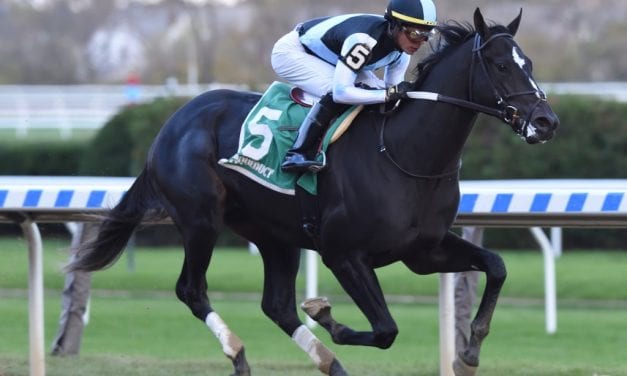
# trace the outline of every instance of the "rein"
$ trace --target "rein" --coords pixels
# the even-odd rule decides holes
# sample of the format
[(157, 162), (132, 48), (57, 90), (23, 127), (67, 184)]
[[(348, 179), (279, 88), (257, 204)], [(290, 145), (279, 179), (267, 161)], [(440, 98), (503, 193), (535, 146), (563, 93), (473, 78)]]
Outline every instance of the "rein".
[(439, 94), (434, 92), (420, 91), (412, 91), (407, 93), (408, 98), (447, 103), (479, 112), (502, 119), (506, 116), (507, 110), (502, 110), (462, 99)]
[(388, 116), (384, 116), (379, 136), (379, 152), (384, 153), (391, 163), (396, 167), (402, 172), (407, 175), (413, 178), (424, 179), (439, 179), (446, 178), (458, 175), (459, 171), (461, 167), (461, 160), (459, 160), (457, 166), (452, 170), (440, 174), (434, 175), (426, 175), (413, 173), (405, 169), (396, 162), (389, 152), (386, 146), (384, 140), (384, 134)]

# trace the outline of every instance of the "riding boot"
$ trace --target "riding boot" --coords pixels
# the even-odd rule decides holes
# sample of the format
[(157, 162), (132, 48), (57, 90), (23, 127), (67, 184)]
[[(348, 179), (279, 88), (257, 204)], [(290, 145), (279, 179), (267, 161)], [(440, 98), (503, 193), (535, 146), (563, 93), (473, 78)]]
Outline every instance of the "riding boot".
[(282, 172), (307, 172), (305, 171), (317, 172), (324, 168), (324, 163), (317, 161), (316, 157), (324, 135), (331, 123), (331, 121), (349, 107), (349, 105), (334, 102), (331, 93), (327, 93), (310, 110), (300, 127), (298, 135), (293, 145), (287, 152), (281, 167)]

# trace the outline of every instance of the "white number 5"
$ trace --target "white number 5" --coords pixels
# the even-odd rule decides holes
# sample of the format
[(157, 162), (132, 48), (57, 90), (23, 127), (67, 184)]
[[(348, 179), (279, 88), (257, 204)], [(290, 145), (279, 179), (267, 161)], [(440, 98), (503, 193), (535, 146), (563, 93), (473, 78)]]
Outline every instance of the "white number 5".
[(371, 52), (370, 48), (364, 44), (357, 44), (349, 51), (344, 60), (345, 64), (354, 71), (360, 70), (368, 60), (368, 58)]
[(277, 121), (282, 114), (282, 111), (273, 109), (266, 107), (262, 107), (248, 124), (248, 132), (253, 135), (260, 136), (264, 139), (258, 147), (253, 146), (251, 142), (242, 147), (244, 132), (241, 132), (240, 145), (241, 154), (254, 160), (259, 160), (268, 154), (273, 137), (272, 133), (268, 125), (261, 122), (264, 117), (271, 121)]

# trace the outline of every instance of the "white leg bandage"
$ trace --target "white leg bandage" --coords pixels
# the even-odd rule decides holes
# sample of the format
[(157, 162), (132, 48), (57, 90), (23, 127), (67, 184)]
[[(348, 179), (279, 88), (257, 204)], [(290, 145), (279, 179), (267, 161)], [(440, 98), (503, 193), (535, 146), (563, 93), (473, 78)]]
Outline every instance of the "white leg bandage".
[(217, 313), (212, 312), (207, 315), (205, 322), (206, 324), (220, 342), (222, 346), (224, 354), (231, 359), (235, 358), (243, 346), (241, 340), (233, 333), (229, 329), (226, 324)]
[(292, 335), (292, 338), (301, 349), (306, 352), (319, 369), (325, 374), (329, 374), (331, 364), (335, 358), (334, 353), (327, 349), (305, 325), (302, 325), (296, 329)]

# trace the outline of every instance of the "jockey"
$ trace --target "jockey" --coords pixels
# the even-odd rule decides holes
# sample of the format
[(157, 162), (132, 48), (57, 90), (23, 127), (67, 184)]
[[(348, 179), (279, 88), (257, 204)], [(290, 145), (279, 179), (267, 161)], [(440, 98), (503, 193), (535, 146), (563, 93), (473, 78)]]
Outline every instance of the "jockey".
[[(412, 55), (428, 40), (437, 24), (435, 4), (430, 0), (391, 0), (383, 16), (368, 14), (351, 14), (313, 19), (297, 25), (295, 29), (278, 40), (274, 46), (271, 58), (272, 67), (278, 76), (320, 99), (310, 111), (300, 128), (296, 141), (287, 153), (281, 169), (287, 172), (304, 172), (308, 170), (316, 172), (324, 166), (314, 159), (323, 136), (332, 120), (351, 105), (362, 105), (399, 101), (412, 86), (403, 79)], [(374, 72), (379, 69), (384, 69), (383, 80), (379, 79)]]

